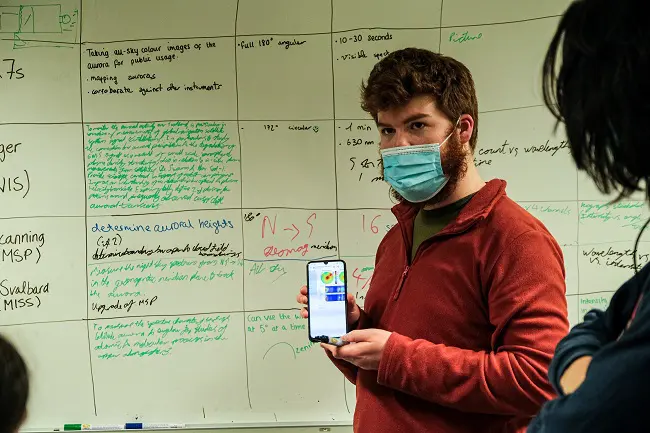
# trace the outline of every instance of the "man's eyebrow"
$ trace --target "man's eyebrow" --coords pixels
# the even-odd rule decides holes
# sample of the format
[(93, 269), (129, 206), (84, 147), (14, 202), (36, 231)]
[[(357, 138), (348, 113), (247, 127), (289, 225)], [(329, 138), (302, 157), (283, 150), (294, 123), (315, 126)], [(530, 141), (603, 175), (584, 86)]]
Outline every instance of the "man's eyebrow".
[[(426, 113), (417, 113), (415, 114), (410, 116), (404, 120), (404, 123), (408, 123), (425, 118), (430, 117), (430, 115)], [(392, 126), (379, 122), (375, 124), (379, 127), (390, 127)]]
[(429, 114), (425, 113), (417, 113), (413, 115), (404, 120), (404, 123), (409, 123), (413, 121), (418, 120), (429, 117), (431, 117)]

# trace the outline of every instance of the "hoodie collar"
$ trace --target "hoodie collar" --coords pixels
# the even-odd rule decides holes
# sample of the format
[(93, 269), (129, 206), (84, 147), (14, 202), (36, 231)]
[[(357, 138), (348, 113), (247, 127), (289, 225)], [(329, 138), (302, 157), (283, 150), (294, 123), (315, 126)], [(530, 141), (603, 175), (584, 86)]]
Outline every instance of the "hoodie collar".
[[(480, 220), (485, 218), (489, 214), (501, 197), (505, 196), (506, 181), (501, 179), (494, 179), (487, 182), (472, 198), (461, 211), (457, 218), (453, 221), (439, 233), (440, 235), (458, 233), (467, 229)], [(404, 232), (406, 228), (408, 237), (412, 236), (412, 223), (421, 206), (406, 202), (403, 202), (396, 205), (391, 209), (397, 220), (400, 224)]]

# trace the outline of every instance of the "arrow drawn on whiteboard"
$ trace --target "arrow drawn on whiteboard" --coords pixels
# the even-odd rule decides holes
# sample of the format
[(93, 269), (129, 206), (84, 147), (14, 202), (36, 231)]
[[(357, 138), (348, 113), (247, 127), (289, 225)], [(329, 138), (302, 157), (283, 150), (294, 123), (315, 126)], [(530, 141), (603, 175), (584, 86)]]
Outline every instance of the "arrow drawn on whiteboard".
[(292, 224), (292, 227), (283, 229), (286, 231), (296, 231), (296, 233), (292, 238), (291, 240), (293, 241), (300, 233), (300, 231), (296, 226), (295, 224)]
[(295, 360), (296, 358), (295, 351), (294, 347), (290, 344), (286, 342), (281, 342), (273, 345), (267, 350), (263, 357), (263, 359), (265, 359), (268, 353), (274, 348), (281, 345), (285, 345), (289, 347), (294, 358)]

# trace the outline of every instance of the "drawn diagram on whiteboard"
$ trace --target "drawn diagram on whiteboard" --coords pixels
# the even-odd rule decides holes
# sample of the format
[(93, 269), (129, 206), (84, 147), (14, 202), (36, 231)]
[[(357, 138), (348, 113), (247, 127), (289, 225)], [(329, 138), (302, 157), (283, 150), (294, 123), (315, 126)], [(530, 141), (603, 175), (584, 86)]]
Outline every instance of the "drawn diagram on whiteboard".
[(0, 34), (5, 33), (13, 34), (13, 49), (36, 48), (64, 48), (73, 49), (78, 41), (78, 31), (79, 11), (76, 9), (64, 12), (61, 4), (39, 5), (26, 4), (18, 6), (0, 6)]
[(265, 353), (263, 357), (265, 360), (270, 351), (277, 347), (282, 348), (283, 351), (290, 350), (292, 355), (295, 360), (296, 358), (296, 352), (294, 347), (290, 344), (286, 342), (280, 342), (271, 346)]

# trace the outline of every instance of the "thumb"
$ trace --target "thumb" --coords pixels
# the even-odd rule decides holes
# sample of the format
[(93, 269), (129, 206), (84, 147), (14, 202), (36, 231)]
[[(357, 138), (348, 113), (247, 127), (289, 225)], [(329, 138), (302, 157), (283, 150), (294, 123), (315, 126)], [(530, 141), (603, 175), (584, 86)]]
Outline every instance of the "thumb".
[(354, 342), (356, 343), (361, 342), (365, 342), (370, 341), (370, 337), (372, 336), (372, 329), (364, 329), (362, 330), (354, 330), (342, 337), (343, 340), (347, 342)]

